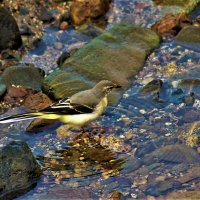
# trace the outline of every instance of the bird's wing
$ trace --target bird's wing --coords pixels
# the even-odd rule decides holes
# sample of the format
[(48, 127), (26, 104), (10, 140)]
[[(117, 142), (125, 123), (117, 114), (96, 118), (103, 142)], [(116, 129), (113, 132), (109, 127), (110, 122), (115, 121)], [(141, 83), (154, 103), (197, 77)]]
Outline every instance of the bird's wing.
[(70, 102), (70, 98), (66, 98), (68, 99), (63, 99), (61, 100), (57, 103), (53, 104), (50, 106), (40, 111), (40, 112), (45, 113), (64, 114), (62, 115), (70, 114), (68, 115), (80, 114), (91, 113), (95, 110), (94, 109), (86, 105), (78, 104)]

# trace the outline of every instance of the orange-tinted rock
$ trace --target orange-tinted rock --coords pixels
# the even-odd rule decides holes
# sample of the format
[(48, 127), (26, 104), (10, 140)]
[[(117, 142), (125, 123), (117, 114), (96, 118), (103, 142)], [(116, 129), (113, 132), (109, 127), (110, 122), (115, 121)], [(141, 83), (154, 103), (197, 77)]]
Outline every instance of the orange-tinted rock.
[(157, 32), (162, 35), (167, 34), (171, 34), (175, 35), (183, 28), (187, 26), (192, 24), (192, 22), (189, 18), (187, 14), (181, 14), (178, 16), (176, 16), (172, 14), (168, 14), (151, 27), (151, 29)]
[(108, 11), (109, 7), (109, 1), (107, 0), (86, 0), (82, 1), (74, 1), (72, 4), (71, 9), (71, 13), (70, 13), (72, 20), (73, 24), (78, 25), (80, 25), (84, 23), (89, 20), (97, 18), (102, 16)]
[(61, 21), (60, 28), (61, 30), (65, 30), (69, 27), (69, 23), (65, 21), (63, 21), (62, 23)]
[(5, 96), (4, 97), (4, 102), (8, 104), (16, 105), (17, 104), (21, 104), (21, 103), (25, 98), (27, 95), (35, 93), (35, 92), (32, 88), (28, 87), (20, 86), (11, 86), (8, 90)]
[(48, 96), (41, 92), (34, 94), (30, 94), (29, 97), (28, 95), (24, 102), (24, 106), (34, 111), (38, 111), (43, 109), (51, 105), (52, 103), (51, 99)]

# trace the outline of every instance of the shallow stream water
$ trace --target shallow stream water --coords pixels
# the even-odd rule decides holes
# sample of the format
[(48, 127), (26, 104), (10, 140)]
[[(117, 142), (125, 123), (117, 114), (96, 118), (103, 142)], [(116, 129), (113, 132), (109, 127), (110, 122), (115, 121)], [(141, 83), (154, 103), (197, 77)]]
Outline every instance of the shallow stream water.
[[(127, 199), (143, 199), (149, 196), (167, 195), (170, 191), (183, 190), (191, 191), (200, 190), (200, 175), (194, 175), (185, 182), (180, 178), (192, 173), (194, 168), (200, 169), (199, 164), (195, 162), (194, 151), (198, 157), (199, 143), (195, 143), (195, 138), (200, 136), (198, 125), (194, 127), (194, 123), (200, 119), (199, 113), (200, 105), (199, 85), (192, 81), (178, 85), (179, 82), (186, 79), (184, 73), (191, 72), (191, 79), (195, 79), (199, 70), (195, 67), (200, 66), (200, 53), (177, 45), (172, 40), (161, 44), (148, 58), (145, 63), (144, 68), (132, 81), (128, 89), (122, 95), (117, 105), (109, 107), (104, 115), (94, 124), (97, 128), (88, 128), (86, 133), (74, 132), (64, 139), (59, 136), (55, 130), (63, 124), (58, 124), (53, 128), (34, 134), (28, 134), (21, 130), (25, 130), (26, 123), (22, 122), (15, 125), (10, 125), (8, 137), (25, 140), (44, 169), (44, 174), (35, 188), (25, 195), (18, 198), (18, 200), (37, 199), (64, 199), (65, 191), (70, 188), (74, 188), (77, 192), (84, 188), (95, 195), (94, 199), (101, 197), (113, 191), (121, 192)], [(57, 68), (56, 61), (62, 52), (73, 48), (80, 47), (93, 38), (73, 30), (61, 31), (52, 30), (47, 28), (41, 47), (32, 51), (24, 57), (23, 62), (33, 63), (38, 67), (43, 67), (47, 74)], [(160, 16), (161, 7), (155, 6), (148, 0), (115, 0), (111, 9), (108, 14), (108, 29), (118, 22), (127, 22), (149, 28)], [(155, 91), (159, 90), (159, 97), (157, 92), (145, 93), (141, 91), (144, 86), (150, 80), (157, 80), (156, 84), (162, 79), (162, 87), (155, 86)], [(175, 74), (183, 74), (178, 78), (174, 77)], [(179, 144), (184, 144), (183, 149), (180, 148)], [(83, 199), (88, 198), (86, 193)]]

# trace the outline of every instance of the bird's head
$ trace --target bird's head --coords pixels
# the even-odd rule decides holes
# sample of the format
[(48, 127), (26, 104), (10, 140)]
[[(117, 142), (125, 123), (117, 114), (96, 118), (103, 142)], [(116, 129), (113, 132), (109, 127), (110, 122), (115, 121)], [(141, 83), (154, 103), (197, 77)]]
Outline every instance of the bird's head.
[(104, 95), (108, 95), (106, 94), (110, 93), (111, 90), (115, 88), (120, 88), (122, 87), (116, 84), (111, 81), (107, 80), (103, 80), (99, 82), (94, 88), (96, 90), (103, 92)]

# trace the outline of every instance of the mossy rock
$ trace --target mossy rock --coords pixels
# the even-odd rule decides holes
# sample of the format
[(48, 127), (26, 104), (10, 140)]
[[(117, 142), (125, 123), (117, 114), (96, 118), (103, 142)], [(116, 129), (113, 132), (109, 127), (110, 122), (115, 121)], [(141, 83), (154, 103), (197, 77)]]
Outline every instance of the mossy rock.
[(30, 87), (37, 90), (41, 90), (41, 86), (43, 79), (38, 69), (36, 68), (22, 65), (19, 65), (15, 66), (7, 67), (0, 78), (0, 84), (2, 84), (6, 85), (7, 88), (13, 85), (17, 85)]
[(187, 27), (181, 30), (177, 36), (176, 35), (175, 42), (178, 44), (190, 49), (200, 52), (200, 27), (190, 26)]
[(149, 53), (160, 44), (160, 37), (152, 30), (131, 25), (123, 24), (116, 25), (108, 31), (102, 34), (77, 51), (62, 65), (60, 70), (54, 72), (48, 76), (46, 78), (43, 85), (43, 89), (47, 92), (51, 94), (56, 98), (60, 98), (69, 96), (81, 90), (86, 89), (103, 79), (107, 79), (125, 87), (129, 85), (130, 79), (137, 74), (142, 68), (145, 60)]
[(6, 91), (6, 85), (4, 84), (0, 84), (0, 97), (2, 97)]
[(152, 1), (156, 4), (155, 5), (163, 6), (162, 11), (164, 14), (171, 13), (177, 14), (184, 13), (189, 13), (197, 6), (200, 1), (200, 0), (175, 0), (177, 1), (173, 0), (154, 0)]
[(0, 141), (0, 172), (0, 199), (13, 199), (13, 198), (25, 193), (31, 189), (32, 187), (36, 185), (37, 181), (41, 174), (41, 169), (33, 155), (30, 149), (26, 143), (22, 141), (13, 141), (9, 139), (3, 139), (1, 140)]

